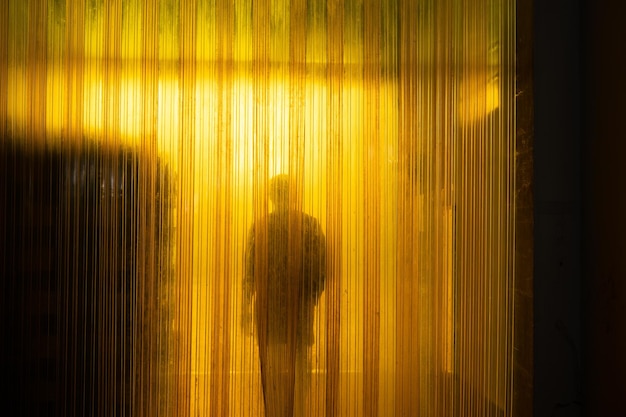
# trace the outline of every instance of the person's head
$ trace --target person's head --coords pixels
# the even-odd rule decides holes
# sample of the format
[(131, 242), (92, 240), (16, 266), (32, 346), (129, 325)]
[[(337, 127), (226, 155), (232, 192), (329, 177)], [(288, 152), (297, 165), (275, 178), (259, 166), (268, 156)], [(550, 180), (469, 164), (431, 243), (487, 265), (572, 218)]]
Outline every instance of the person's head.
[(288, 205), (289, 201), (289, 176), (285, 174), (281, 174), (274, 177), (270, 180), (269, 195), (272, 202), (277, 209), (286, 209)]

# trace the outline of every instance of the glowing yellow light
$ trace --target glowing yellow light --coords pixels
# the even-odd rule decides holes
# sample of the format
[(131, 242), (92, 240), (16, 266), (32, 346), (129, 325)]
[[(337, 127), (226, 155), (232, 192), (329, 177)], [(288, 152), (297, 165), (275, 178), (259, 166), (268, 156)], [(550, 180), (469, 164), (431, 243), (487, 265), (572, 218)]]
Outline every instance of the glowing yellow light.
[(461, 84), (459, 92), (460, 98), (458, 106), (458, 114), (459, 120), (463, 125), (481, 120), (499, 107), (500, 103), (499, 79), (495, 76), (488, 79), (484, 74), (472, 74), (472, 76), (468, 76)]

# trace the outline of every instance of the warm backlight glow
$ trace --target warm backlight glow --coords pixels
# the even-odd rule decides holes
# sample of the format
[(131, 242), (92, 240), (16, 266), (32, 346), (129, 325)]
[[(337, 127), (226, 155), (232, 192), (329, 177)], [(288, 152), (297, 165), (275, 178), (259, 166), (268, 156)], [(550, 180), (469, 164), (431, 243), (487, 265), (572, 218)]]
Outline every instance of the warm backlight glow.
[[(114, 408), (122, 415), (264, 416), (273, 385), (261, 382), (268, 374), (285, 384), (271, 403), (284, 413), (264, 417), (457, 416), (510, 416), (512, 397), (513, 290), (515, 191), (515, 1), (506, 0), (234, 0), (205, 2), (186, 0), (94, 0), (32, 1), (11, 0), (0, 11), (0, 68), (0, 136), (28, 152), (43, 149), (59, 179), (50, 178), (50, 241), (54, 230), (69, 250), (59, 256), (59, 299), (75, 302), (69, 309), (59, 300), (53, 316), (65, 321), (54, 346), (76, 369), (55, 366), (69, 391), (57, 390), (59, 411), (96, 409), (109, 416)], [(294, 297), (270, 294), (293, 310), (306, 306), (315, 337), (306, 340), (296, 319), (283, 317), (286, 337), (268, 346), (258, 332), (272, 312), (263, 312), (258, 281)], [(305, 251), (314, 252), (303, 240), (313, 230), (323, 247), (322, 289), (305, 289)], [(268, 256), (284, 246), (290, 255), (274, 256), (284, 262), (288, 285), (272, 283)], [(286, 174), (283, 205), (272, 201), (272, 178)], [(269, 351), (289, 357), (274, 367), (262, 365)], [(91, 308), (93, 327), (67, 315)], [(289, 221), (270, 223), (275, 210)], [(272, 223), (288, 232), (269, 234)], [(247, 312), (254, 310), (256, 322), (245, 322)], [(245, 263), (251, 247), (257, 252), (251, 263)], [(79, 349), (96, 346), (93, 356)]]

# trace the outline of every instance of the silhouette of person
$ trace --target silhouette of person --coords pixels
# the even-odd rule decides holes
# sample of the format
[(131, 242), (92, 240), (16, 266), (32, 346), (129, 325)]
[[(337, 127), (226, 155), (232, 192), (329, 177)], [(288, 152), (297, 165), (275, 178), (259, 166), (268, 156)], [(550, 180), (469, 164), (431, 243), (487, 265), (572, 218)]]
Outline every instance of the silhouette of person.
[[(250, 305), (254, 299), (256, 325), (266, 417), (290, 417), (294, 415), (296, 369), (304, 375), (297, 390), (300, 397), (308, 388), (308, 365), (305, 359), (308, 349), (314, 343), (313, 318), (314, 309), (324, 288), (325, 276), (325, 238), (317, 219), (300, 211), (289, 208), (289, 178), (285, 175), (278, 175), (270, 181), (270, 198), (274, 206), (274, 211), (254, 224), (249, 232), (246, 251), (246, 270), (244, 282), (245, 298)], [(299, 400), (298, 408), (303, 406), (303, 400)]]

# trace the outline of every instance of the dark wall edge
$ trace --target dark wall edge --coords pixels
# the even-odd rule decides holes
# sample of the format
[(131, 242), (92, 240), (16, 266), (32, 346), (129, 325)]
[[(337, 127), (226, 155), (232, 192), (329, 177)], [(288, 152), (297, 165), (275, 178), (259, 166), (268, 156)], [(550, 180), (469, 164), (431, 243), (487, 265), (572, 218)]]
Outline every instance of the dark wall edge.
[(534, 251), (533, 236), (534, 214), (533, 188), (534, 183), (533, 168), (534, 117), (533, 106), (533, 0), (517, 0), (516, 5), (516, 136), (515, 242), (514, 322), (513, 365), (513, 393), (512, 416), (517, 417), (532, 417), (533, 411), (533, 282), (533, 255)]

